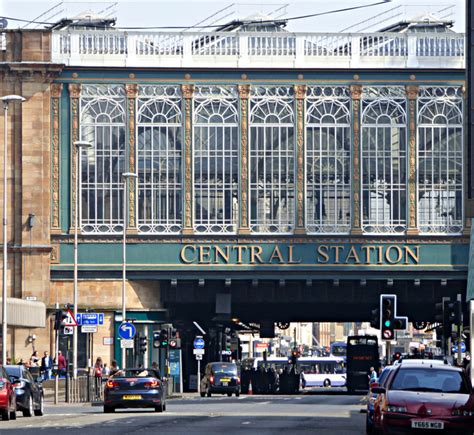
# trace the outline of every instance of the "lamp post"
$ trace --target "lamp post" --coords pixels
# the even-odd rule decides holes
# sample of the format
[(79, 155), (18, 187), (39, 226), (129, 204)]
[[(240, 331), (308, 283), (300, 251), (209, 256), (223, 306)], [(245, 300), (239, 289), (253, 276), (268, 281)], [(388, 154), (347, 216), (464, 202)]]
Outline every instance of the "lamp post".
[[(128, 172), (122, 174), (123, 184), (123, 228), (122, 251), (122, 322), (126, 322), (126, 231), (128, 223), (128, 203), (127, 198), (128, 188), (128, 183), (130, 178), (137, 178), (137, 174)], [(126, 348), (121, 348), (121, 365), (122, 369), (125, 368), (126, 362)]]
[(8, 133), (8, 111), (9, 103), (21, 103), (25, 101), (24, 97), (17, 95), (8, 95), (0, 98), (3, 103), (4, 113), (4, 153), (3, 172), (4, 176), (3, 191), (3, 272), (2, 295), (2, 364), (6, 364), (7, 352), (7, 212), (8, 208), (7, 199), (7, 179)]
[[(74, 228), (74, 274), (73, 281), (74, 279), (73, 288), (73, 310), (74, 316), (77, 320), (78, 306), (78, 232), (79, 212), (80, 214), (79, 205), (80, 203), (79, 198), (80, 194), (79, 190), (80, 186), (79, 177), (79, 169), (81, 153), (81, 149), (89, 149), (93, 147), (91, 143), (84, 141), (75, 141), (74, 145), (76, 152), (75, 179), (75, 188), (76, 192), (75, 201)], [(73, 333), (73, 377), (77, 379), (77, 365), (78, 331), (78, 327), (75, 327)]]

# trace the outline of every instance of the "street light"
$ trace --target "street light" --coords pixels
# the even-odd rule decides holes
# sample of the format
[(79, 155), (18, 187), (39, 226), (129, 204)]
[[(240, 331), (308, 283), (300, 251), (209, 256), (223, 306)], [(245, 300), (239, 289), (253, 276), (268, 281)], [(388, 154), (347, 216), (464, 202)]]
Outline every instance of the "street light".
[[(78, 226), (80, 209), (79, 211), (79, 198), (80, 194), (79, 189), (80, 185), (79, 178), (79, 167), (82, 148), (88, 150), (94, 146), (90, 143), (85, 141), (75, 141), (74, 144), (76, 151), (75, 180), (76, 183), (75, 188), (76, 192), (75, 203), (74, 228), (74, 263), (73, 306), (74, 306), (73, 311), (75, 319), (77, 319), (78, 309)], [(77, 379), (77, 367), (78, 331), (78, 327), (73, 328), (73, 377)]]
[(9, 103), (21, 103), (25, 101), (24, 97), (17, 95), (8, 95), (0, 98), (3, 103), (4, 113), (4, 159), (3, 172), (4, 176), (3, 191), (3, 276), (2, 299), (2, 363), (6, 365), (7, 343), (7, 207), (8, 209), (7, 200), (7, 162), (8, 140), (8, 124), (7, 120), (8, 116), (8, 109)]
[[(137, 174), (128, 172), (122, 174), (123, 184), (123, 230), (122, 253), (122, 322), (126, 322), (126, 230), (128, 222), (128, 212), (127, 214), (128, 206), (127, 196), (128, 190), (128, 181), (132, 178), (137, 178)], [(122, 369), (125, 368), (126, 358), (126, 348), (122, 348), (121, 357), (121, 365)]]

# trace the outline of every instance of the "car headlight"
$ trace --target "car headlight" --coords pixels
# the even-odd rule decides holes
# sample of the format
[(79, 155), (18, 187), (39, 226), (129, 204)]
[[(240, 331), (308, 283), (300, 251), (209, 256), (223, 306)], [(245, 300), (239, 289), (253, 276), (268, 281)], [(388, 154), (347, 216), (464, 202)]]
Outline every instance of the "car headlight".
[(474, 410), (468, 410), (460, 408), (459, 408), (452, 410), (452, 416), (459, 416), (470, 417), (474, 417)]
[(394, 413), (405, 413), (407, 412), (407, 408), (403, 406), (392, 405), (388, 405), (387, 408), (387, 412)]

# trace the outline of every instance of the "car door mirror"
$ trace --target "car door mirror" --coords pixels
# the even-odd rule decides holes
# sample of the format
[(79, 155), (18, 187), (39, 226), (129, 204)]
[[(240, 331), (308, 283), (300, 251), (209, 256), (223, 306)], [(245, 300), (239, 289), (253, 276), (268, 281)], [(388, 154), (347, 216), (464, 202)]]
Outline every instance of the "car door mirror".
[(380, 386), (371, 389), (372, 393), (377, 394), (384, 394), (386, 393), (386, 389), (382, 387), (379, 387)]

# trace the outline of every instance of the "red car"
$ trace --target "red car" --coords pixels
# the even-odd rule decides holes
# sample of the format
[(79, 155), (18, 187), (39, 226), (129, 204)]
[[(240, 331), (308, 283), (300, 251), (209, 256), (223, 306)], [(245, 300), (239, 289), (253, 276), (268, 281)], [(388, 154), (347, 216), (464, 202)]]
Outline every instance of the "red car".
[(472, 435), (474, 431), (474, 393), (470, 382), (463, 369), (447, 365), (432, 362), (427, 360), (417, 363), (401, 364), (394, 367), (384, 387), (373, 388), (372, 392), (380, 396), (374, 410), (374, 430), (385, 435), (403, 433), (449, 433), (459, 435)]
[(10, 380), (10, 379), (3, 366), (0, 366), (0, 414), (3, 420), (16, 420), (16, 394), (13, 385)]

